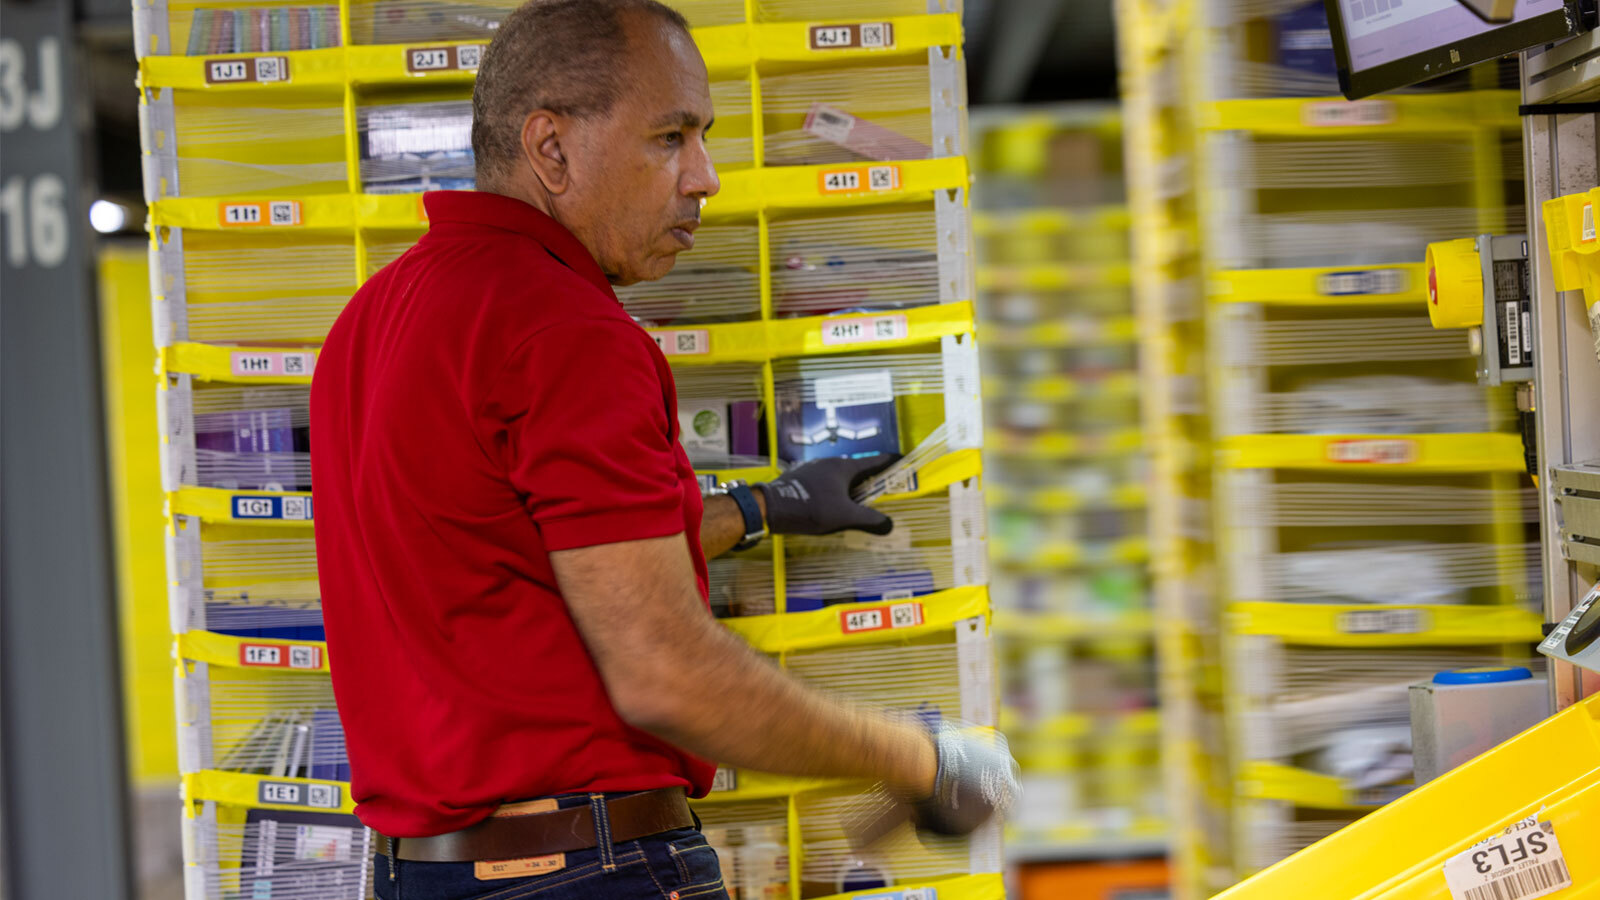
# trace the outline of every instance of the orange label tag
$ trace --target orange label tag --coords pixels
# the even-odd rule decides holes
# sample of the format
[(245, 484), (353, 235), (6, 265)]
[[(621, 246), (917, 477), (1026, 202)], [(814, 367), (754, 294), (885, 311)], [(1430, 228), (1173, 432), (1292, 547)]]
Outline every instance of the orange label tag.
[(824, 195), (895, 190), (900, 187), (900, 167), (896, 165), (874, 165), (837, 169), (827, 169), (819, 172), (819, 191)]
[(543, 874), (560, 870), (565, 867), (565, 853), (521, 859), (490, 861), (478, 861), (474, 863), (475, 877), (480, 880), (493, 880), (524, 877)]
[(512, 817), (557, 811), (559, 807), (558, 802), (552, 798), (541, 799), (501, 805), (493, 814), (493, 817)]
[(219, 203), (219, 224), (223, 227), (292, 226), (301, 224), (301, 206), (298, 201), (284, 200), (261, 202), (232, 202), (224, 201)]

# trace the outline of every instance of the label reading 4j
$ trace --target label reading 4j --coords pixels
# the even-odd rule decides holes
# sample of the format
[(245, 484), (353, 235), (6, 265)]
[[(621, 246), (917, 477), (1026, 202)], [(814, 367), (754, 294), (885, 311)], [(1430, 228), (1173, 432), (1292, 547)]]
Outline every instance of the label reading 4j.
[(894, 32), (892, 23), (884, 22), (829, 25), (814, 25), (810, 27), (808, 35), (809, 48), (813, 50), (881, 49), (892, 49), (894, 45)]
[(1548, 895), (1571, 885), (1572, 879), (1551, 822), (1538, 820), (1536, 815), (1508, 827), (1504, 833), (1481, 843), (1448, 860), (1442, 869), (1453, 900), (1530, 900)]

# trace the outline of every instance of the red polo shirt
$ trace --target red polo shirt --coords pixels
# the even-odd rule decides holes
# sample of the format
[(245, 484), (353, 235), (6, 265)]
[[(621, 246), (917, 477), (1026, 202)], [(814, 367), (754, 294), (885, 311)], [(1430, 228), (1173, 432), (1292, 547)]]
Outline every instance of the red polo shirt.
[(432, 228), (416, 246), (364, 284), (334, 324), (317, 362), (311, 396), (317, 555), (334, 690), (347, 741), (357, 813), (368, 826), (395, 837), (434, 835), (474, 824), (504, 802), (566, 792), (634, 790), (683, 785), (699, 796), (710, 786), (713, 766), (626, 724), (616, 713), (559, 591), (548, 554), (552, 551), (685, 533), (704, 596), (708, 577), (699, 544), (701, 498), (692, 467), (677, 440), (676, 394), (670, 368), (650, 336), (628, 317), (587, 249), (554, 220), (521, 201), (489, 193), (437, 192), (424, 197)]

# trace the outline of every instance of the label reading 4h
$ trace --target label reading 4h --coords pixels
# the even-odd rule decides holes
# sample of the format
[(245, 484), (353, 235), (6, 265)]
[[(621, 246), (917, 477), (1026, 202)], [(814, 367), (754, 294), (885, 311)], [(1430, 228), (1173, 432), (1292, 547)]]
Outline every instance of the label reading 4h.
[(822, 342), (825, 346), (898, 340), (908, 338), (908, 323), (906, 315), (888, 315), (884, 316), (832, 319), (825, 320), (822, 325)]
[(846, 634), (904, 628), (922, 624), (923, 620), (922, 604), (916, 602), (881, 605), (867, 608), (841, 611), (841, 630)]
[(1532, 816), (1511, 825), (1501, 834), (1480, 843), (1444, 863), (1443, 872), (1453, 900), (1532, 900), (1571, 886), (1573, 882), (1552, 823)]

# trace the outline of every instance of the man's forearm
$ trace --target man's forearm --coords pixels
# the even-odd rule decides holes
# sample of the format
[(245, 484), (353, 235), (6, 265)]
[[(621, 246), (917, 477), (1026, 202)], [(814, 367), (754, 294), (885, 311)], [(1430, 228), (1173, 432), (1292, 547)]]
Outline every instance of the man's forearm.
[(652, 729), (665, 738), (696, 753), (734, 765), (794, 776), (867, 778), (884, 781), (907, 796), (923, 797), (931, 792), (937, 763), (932, 744), (923, 727), (909, 720), (899, 721), (822, 694), (786, 674), (727, 631), (713, 625), (684, 656), (686, 689), (677, 695), (684, 701)]
[[(706, 496), (700, 532), (700, 541), (703, 554), (708, 559), (720, 556), (732, 550), (745, 536), (745, 527), (742, 514), (736, 502), (726, 495)], [(763, 490), (753, 488), (752, 493), (760, 509), (763, 521), (766, 521), (766, 502)]]

